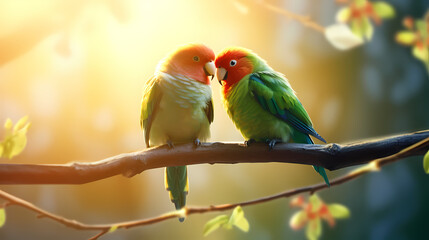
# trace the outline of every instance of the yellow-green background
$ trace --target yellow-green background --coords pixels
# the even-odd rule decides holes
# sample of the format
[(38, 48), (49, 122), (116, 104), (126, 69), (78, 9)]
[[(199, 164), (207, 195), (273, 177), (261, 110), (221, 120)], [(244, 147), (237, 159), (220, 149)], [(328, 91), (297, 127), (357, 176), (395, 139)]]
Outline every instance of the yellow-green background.
[[(376, 27), (373, 40), (364, 46), (345, 52), (334, 49), (320, 33), (245, 0), (246, 8), (231, 1), (103, 0), (0, 0), (0, 123), (10, 117), (15, 122), (24, 115), (28, 115), (32, 125), (28, 133), (28, 146), (21, 155), (12, 160), (0, 159), (0, 163), (46, 163), (91, 162), (121, 153), (143, 149), (145, 145), (139, 123), (140, 101), (143, 84), (153, 73), (158, 61), (177, 46), (191, 42), (202, 42), (217, 52), (228, 46), (242, 46), (254, 50), (276, 70), (286, 75), (312, 119), (316, 129), (329, 142), (344, 142), (408, 132), (429, 128), (429, 81), (424, 65), (412, 57), (410, 49), (394, 43), (394, 33), (402, 28), (401, 18), (408, 15), (420, 18), (429, 6), (425, 1), (389, 0), (397, 12), (397, 17)], [(387, 166), (384, 170), (319, 193), (325, 201), (342, 203), (350, 208), (352, 218), (340, 222), (331, 230), (325, 223), (323, 239), (420, 239), (427, 226), (429, 177), (424, 175), (420, 157)], [(107, 223), (151, 217), (174, 209), (163, 186), (163, 169), (146, 171), (130, 179), (119, 176), (84, 185), (46, 185), (0, 186), (4, 190), (51, 212), (87, 223)], [(293, 188), (320, 182), (321, 178), (307, 165), (274, 164), (196, 165), (189, 167), (190, 191), (188, 205), (203, 206), (249, 200)], [(251, 230), (247, 234), (235, 229), (230, 231), (218, 230), (205, 239), (304, 239), (304, 232), (293, 232), (288, 225), (289, 217), (298, 209), (290, 209), (288, 200), (280, 200), (244, 208)], [(7, 223), (0, 231), (0, 239), (86, 239), (98, 232), (71, 230), (48, 219), (36, 219), (34, 212), (10, 205), (7, 209)], [(190, 216), (184, 223), (174, 220), (128, 230), (119, 230), (101, 239), (202, 239), (203, 224), (218, 213)], [(267, 0), (267, 2), (299, 14), (310, 16), (324, 27), (333, 24), (339, 5), (333, 0), (319, 0), (293, 1)], [(244, 141), (221, 106), (219, 83), (212, 81), (215, 112), (211, 141)], [(331, 179), (350, 169), (327, 173)]]

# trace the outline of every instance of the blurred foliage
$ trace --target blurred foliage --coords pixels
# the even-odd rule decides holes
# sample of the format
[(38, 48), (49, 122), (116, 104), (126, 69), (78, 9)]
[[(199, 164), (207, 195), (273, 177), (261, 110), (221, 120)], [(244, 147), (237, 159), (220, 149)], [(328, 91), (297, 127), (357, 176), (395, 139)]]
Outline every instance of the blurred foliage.
[[(28, 121), (28, 116), (23, 117), (13, 126), (12, 120), (8, 118), (5, 123), (4, 127), (6, 131), (5, 135), (4, 140), (0, 142), (0, 158), (3, 157), (11, 159), (15, 156), (19, 155), (25, 148), (27, 142), (27, 138), (26, 134), (30, 125), (27, 121)], [(5, 223), (6, 219), (6, 215), (5, 208), (1, 206), (0, 211), (0, 229)]]
[(220, 215), (210, 220), (205, 224), (203, 232), (203, 235), (206, 236), (217, 229), (221, 227), (228, 230), (232, 229), (233, 227), (234, 226), (241, 230), (245, 232), (249, 232), (249, 224), (247, 220), (244, 215), (244, 211), (242, 210), (241, 206), (237, 206), (233, 211), (230, 217), (226, 215)]
[(4, 157), (10, 159), (19, 154), (23, 151), (27, 143), (27, 132), (30, 125), (27, 121), (28, 121), (28, 117), (26, 116), (22, 118), (13, 126), (12, 120), (8, 118), (4, 124), (5, 132), (4, 140), (0, 142), (0, 157)]
[(0, 228), (3, 227), (4, 223), (5, 225), (6, 219), (6, 214), (5, 209), (6, 208), (2, 207), (0, 209)]
[(428, 175), (429, 173), (429, 150), (424, 156), (423, 162), (423, 166), (424, 170)]
[(374, 2), (365, 0), (354, 0), (350, 2), (348, 7), (344, 7), (337, 12), (337, 21), (339, 22), (350, 23), (352, 32), (357, 36), (362, 39), (371, 40), (374, 32), (374, 28), (371, 21), (377, 25), (381, 25), (382, 19), (394, 18), (395, 14), (394, 8), (389, 4), (385, 2), (379, 1)]
[(364, 42), (363, 39), (355, 35), (347, 25), (342, 23), (338, 23), (340, 24), (334, 24), (327, 27), (325, 31), (325, 36), (330, 43), (335, 47), (340, 50), (349, 50), (353, 48), (361, 45), (365, 43)]
[(414, 19), (411, 17), (405, 17), (403, 20), (403, 25), (407, 30), (397, 32), (396, 37), (397, 42), (403, 45), (412, 47), (412, 52), (413, 56), (423, 62), (429, 71), (429, 13), (427, 13), (424, 19)]
[(116, 231), (118, 227), (117, 225), (113, 225), (112, 228), (111, 226), (108, 232), (108, 233), (112, 233)]
[(347, 207), (343, 205), (339, 204), (325, 204), (322, 200), (317, 194), (314, 194), (309, 197), (309, 201), (305, 202), (304, 198), (302, 195), (292, 199), (290, 205), (293, 207), (297, 207), (303, 209), (295, 213), (291, 218), (289, 223), (291, 228), (295, 230), (302, 229), (306, 224), (306, 235), (309, 240), (316, 240), (321, 236), (322, 232), (322, 225), (321, 221), (322, 219), (328, 222), (329, 226), (331, 227), (335, 226), (335, 219), (344, 219), (350, 217), (350, 213)]

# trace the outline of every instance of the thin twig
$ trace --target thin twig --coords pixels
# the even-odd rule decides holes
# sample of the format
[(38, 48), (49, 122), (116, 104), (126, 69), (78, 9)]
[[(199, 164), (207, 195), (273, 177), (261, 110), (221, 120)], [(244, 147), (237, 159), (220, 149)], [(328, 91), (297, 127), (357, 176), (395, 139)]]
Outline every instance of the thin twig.
[(290, 19), (295, 20), (299, 22), (305, 26), (322, 33), (326, 32), (325, 31), (325, 27), (315, 22), (308, 16), (304, 16), (294, 13), (282, 8), (273, 5), (265, 2), (266, 1), (256, 1), (256, 3), (271, 11), (275, 12), (284, 16)]
[[(85, 224), (74, 220), (70, 220), (48, 212), (35, 206), (28, 202), (0, 190), (0, 197), (6, 199), (9, 203), (9, 205), (18, 205), (28, 209), (48, 218), (50, 218), (66, 226), (81, 230), (99, 230), (100, 232), (89, 240), (95, 240), (109, 232), (110, 229), (129, 228), (157, 223), (168, 219), (191, 215), (197, 213), (202, 213), (218, 211), (224, 211), (235, 208), (237, 206), (246, 206), (259, 204), (281, 198), (285, 198), (307, 192), (313, 193), (321, 190), (327, 188), (327, 184), (321, 183), (313, 185), (294, 189), (283, 192), (277, 194), (239, 203), (218, 205), (206, 207), (187, 207), (182, 210), (168, 213), (156, 217), (140, 220), (99, 225)], [(417, 150), (426, 149), (429, 145), (429, 136), (421, 141), (414, 144), (406, 148), (395, 154), (375, 160), (358, 169), (354, 170), (343, 176), (335, 179), (331, 181), (331, 187), (350, 181), (369, 172), (379, 171), (382, 166), (404, 158), (410, 156), (410, 152)]]
[[(174, 150), (164, 146), (152, 148), (137, 152), (122, 154), (95, 162), (64, 164), (0, 164), (0, 184), (81, 184), (99, 180), (118, 175), (131, 177), (146, 170), (170, 166), (190, 165), (207, 163), (212, 164), (257, 163), (275, 162), (304, 164), (321, 166), (329, 170), (333, 170), (356, 165), (364, 164), (375, 159), (391, 155), (429, 136), (429, 130), (408, 134), (404, 134), (377, 140), (367, 140), (356, 143), (340, 145), (335, 143), (324, 145), (296, 144), (277, 144), (273, 150), (269, 151), (265, 143), (254, 143), (249, 146), (235, 143), (204, 143), (196, 149), (193, 144), (176, 145)], [(423, 155), (429, 148), (423, 149), (417, 149), (409, 152), (410, 155)]]

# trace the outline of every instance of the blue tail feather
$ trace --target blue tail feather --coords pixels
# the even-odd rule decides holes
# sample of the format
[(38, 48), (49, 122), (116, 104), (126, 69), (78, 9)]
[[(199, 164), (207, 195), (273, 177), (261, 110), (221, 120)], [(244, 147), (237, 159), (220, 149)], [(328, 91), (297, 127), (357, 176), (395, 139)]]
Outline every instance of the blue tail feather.
[(323, 178), (325, 182), (329, 187), (330, 185), (329, 180), (327, 176), (326, 172), (324, 168), (320, 166), (313, 165), (314, 170), (320, 174)]
[[(313, 165), (314, 170), (320, 174), (323, 178), (325, 182), (329, 187), (330, 185), (330, 183), (325, 170), (323, 167), (319, 166)], [(313, 140), (307, 135), (306, 142), (307, 140), (307, 144), (314, 144)]]

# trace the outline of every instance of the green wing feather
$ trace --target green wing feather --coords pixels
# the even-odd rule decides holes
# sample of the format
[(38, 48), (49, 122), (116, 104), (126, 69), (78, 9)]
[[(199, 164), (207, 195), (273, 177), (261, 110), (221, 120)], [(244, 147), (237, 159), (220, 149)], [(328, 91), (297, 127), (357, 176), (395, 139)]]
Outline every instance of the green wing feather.
[[(146, 82), (143, 93), (141, 109), (140, 125), (144, 131), (146, 146), (149, 147), (149, 138), (153, 119), (154, 119), (159, 108), (159, 105), (163, 95), (162, 89), (160, 87), (158, 81), (160, 80), (155, 76), (154, 76)], [(189, 186), (187, 172), (187, 166), (179, 166), (175, 167), (165, 167), (165, 184), (166, 188), (169, 192), (170, 199), (175, 204), (175, 208), (178, 210), (182, 208), (186, 205), (186, 197), (188, 193)], [(214, 118), (214, 113), (212, 99), (210, 99), (203, 109), (210, 124)], [(184, 221), (184, 218), (179, 218), (180, 221)]]
[(249, 80), (249, 89), (259, 104), (266, 110), (278, 118), (286, 122), (300, 132), (311, 135), (326, 143), (326, 141), (314, 130), (309, 116), (289, 85), (282, 75), (278, 73), (266, 71), (256, 72), (250, 75)]
[[(314, 130), (310, 119), (306, 111), (294, 93), (292, 89), (282, 75), (278, 73), (266, 71), (252, 73), (249, 77), (249, 89), (259, 104), (266, 110), (278, 118), (286, 122), (300, 132), (300, 134), (296, 134), (300, 138), (302, 138), (302, 143), (314, 144), (309, 135), (311, 135), (326, 143), (326, 141)], [(325, 169), (322, 167), (313, 165), (313, 169), (321, 175), (328, 186), (330, 185)]]
[(149, 140), (150, 133), (152, 122), (156, 114), (159, 107), (159, 104), (162, 98), (162, 92), (159, 86), (157, 81), (158, 81), (156, 76), (151, 77), (146, 83), (144, 88), (141, 106), (141, 110), (140, 125), (144, 131), (146, 147), (150, 147)]

